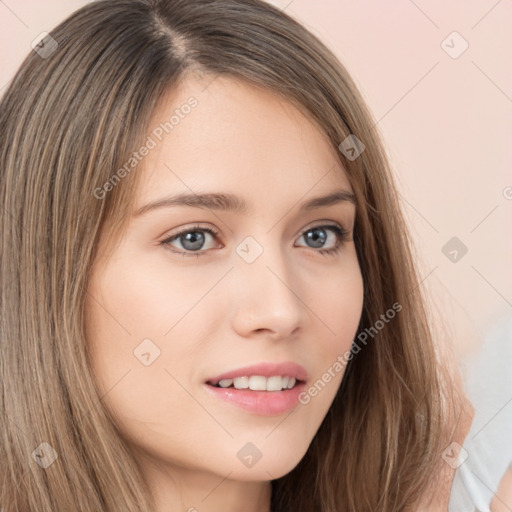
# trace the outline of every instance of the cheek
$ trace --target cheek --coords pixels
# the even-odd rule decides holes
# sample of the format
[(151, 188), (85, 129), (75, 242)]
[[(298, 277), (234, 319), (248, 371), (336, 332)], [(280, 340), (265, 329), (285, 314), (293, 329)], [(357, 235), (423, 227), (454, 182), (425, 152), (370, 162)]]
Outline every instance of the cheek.
[(186, 272), (176, 264), (173, 266), (160, 256), (159, 260), (145, 261), (142, 255), (131, 254), (130, 258), (119, 258), (111, 260), (105, 268), (91, 279), (88, 300), (91, 317), (90, 323), (94, 328), (97, 337), (101, 337), (109, 341), (101, 346), (111, 345), (113, 349), (129, 355), (126, 349), (135, 346), (146, 338), (165, 341), (170, 333), (190, 312), (215, 281), (216, 277), (197, 272)]
[[(216, 277), (185, 273), (178, 268), (172, 271), (160, 265), (144, 265), (135, 258), (129, 262), (119, 258), (111, 260), (101, 271), (92, 273), (86, 304), (87, 339), (91, 356), (91, 362), (100, 393), (105, 396), (104, 403), (118, 420), (121, 430), (130, 437), (158, 436), (168, 431), (168, 426), (177, 422), (184, 424), (197, 413), (197, 406), (185, 389), (201, 354), (201, 343), (194, 340), (209, 339), (204, 330), (212, 325), (211, 320), (220, 318), (217, 312), (218, 302), (200, 300), (211, 286), (210, 281)], [(197, 321), (197, 311), (202, 314), (202, 322)], [(177, 428), (176, 443), (182, 442)], [(206, 313), (211, 321), (205, 320)], [(186, 429), (182, 433), (188, 435)]]
[(362, 275), (354, 253), (351, 258), (347, 258), (343, 263), (340, 272), (332, 269), (316, 278), (318, 286), (311, 288), (312, 281), (308, 278), (304, 278), (304, 290), (310, 290), (304, 292), (303, 296), (307, 298), (307, 305), (315, 315), (316, 330), (322, 342), (317, 346), (318, 354), (324, 358), (333, 358), (349, 349), (356, 334), (362, 312), (364, 291)]
[(182, 453), (184, 445), (190, 447), (191, 435), (196, 439), (211, 437), (212, 424), (202, 417), (202, 412), (189, 393), (190, 387), (182, 377), (167, 372), (164, 364), (155, 361), (151, 366), (133, 369), (112, 385), (103, 402), (109, 411), (123, 436), (134, 446), (143, 446), (148, 450), (154, 450), (155, 454), (187, 459)]
[(311, 276), (303, 278), (304, 287), (303, 295), (307, 300), (307, 305), (312, 311), (313, 330), (305, 337), (311, 341), (305, 349), (308, 353), (310, 364), (314, 371), (307, 386), (301, 395), (299, 408), (303, 408), (312, 429), (316, 430), (332, 403), (343, 378), (347, 363), (347, 358), (355, 337), (362, 313), (364, 294), (363, 278), (354, 252), (344, 260), (337, 271), (331, 270), (316, 276), (317, 287), (311, 289)]

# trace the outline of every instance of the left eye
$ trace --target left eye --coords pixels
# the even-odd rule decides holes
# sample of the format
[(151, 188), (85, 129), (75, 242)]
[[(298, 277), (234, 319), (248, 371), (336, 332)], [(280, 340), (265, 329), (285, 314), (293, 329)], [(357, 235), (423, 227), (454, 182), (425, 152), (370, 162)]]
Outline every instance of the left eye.
[[(333, 226), (320, 226), (311, 228), (304, 232), (301, 238), (304, 237), (307, 242), (313, 244), (308, 247), (325, 249), (324, 245), (328, 239), (335, 244), (326, 249), (333, 249), (336, 248), (340, 240), (343, 240), (346, 232), (337, 226), (331, 225)], [(329, 231), (331, 234), (330, 238), (328, 235)]]

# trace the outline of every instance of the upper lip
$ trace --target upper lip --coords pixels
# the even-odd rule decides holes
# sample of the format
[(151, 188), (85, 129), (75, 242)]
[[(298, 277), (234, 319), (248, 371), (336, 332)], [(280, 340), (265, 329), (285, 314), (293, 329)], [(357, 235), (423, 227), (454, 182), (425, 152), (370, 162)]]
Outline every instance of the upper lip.
[(262, 376), (266, 377), (277, 376), (283, 376), (293, 377), (299, 381), (306, 381), (308, 376), (305, 368), (298, 364), (290, 361), (277, 363), (260, 363), (232, 370), (226, 372), (211, 378), (206, 381), (209, 384), (217, 385), (220, 380), (227, 379), (233, 379), (237, 377), (250, 376)]

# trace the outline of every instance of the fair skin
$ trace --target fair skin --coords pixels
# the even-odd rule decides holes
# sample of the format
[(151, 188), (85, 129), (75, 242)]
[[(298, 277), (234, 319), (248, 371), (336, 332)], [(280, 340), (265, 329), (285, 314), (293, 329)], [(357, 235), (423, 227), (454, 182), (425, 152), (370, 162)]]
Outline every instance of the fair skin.
[[(304, 455), (327, 412), (341, 383), (343, 371), (338, 371), (322, 391), (305, 405), (300, 402), (284, 413), (262, 414), (242, 409), (207, 392), (207, 378), (254, 363), (292, 361), (306, 368), (308, 387), (319, 379), (352, 344), (362, 311), (363, 283), (352, 235), (355, 219), (355, 203), (347, 200), (302, 211), (299, 207), (309, 200), (338, 191), (353, 192), (336, 153), (318, 127), (290, 103), (268, 91), (228, 77), (217, 77), (206, 89), (209, 80), (191, 75), (168, 94), (153, 114), (150, 130), (169, 119), (175, 109), (193, 95), (199, 103), (144, 159), (135, 172), (144, 172), (132, 211), (173, 194), (217, 192), (236, 195), (247, 202), (247, 212), (180, 206), (155, 208), (131, 217), (120, 241), (113, 247), (105, 235), (101, 238), (88, 289), (87, 322), (93, 368), (106, 404), (135, 455), (156, 499), (159, 512), (179, 510), (205, 512), (229, 511), (270, 512), (270, 481), (291, 472)], [(133, 353), (145, 338), (158, 347), (160, 355), (146, 367)], [(250, 442), (258, 448), (262, 458), (248, 468), (236, 454)], [(264, 251), (250, 264), (241, 255), (244, 251), (253, 254), (260, 246)], [(325, 225), (339, 226), (349, 232), (345, 240)], [(162, 244), (184, 228), (195, 243), (182, 236)], [(246, 245), (239, 246), (248, 235), (260, 245)], [(218, 236), (198, 229), (195, 224), (218, 231)], [(319, 252), (338, 246), (340, 250), (332, 255)], [(147, 344), (145, 352), (155, 350)]]

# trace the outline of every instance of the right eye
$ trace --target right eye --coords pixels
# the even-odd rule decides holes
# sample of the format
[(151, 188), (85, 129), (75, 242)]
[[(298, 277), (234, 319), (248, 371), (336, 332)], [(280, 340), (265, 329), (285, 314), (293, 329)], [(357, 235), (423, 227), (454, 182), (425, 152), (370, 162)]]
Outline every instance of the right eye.
[[(211, 228), (206, 228), (199, 226), (194, 226), (182, 230), (174, 234), (162, 242), (160, 243), (167, 247), (172, 252), (180, 254), (184, 256), (199, 256), (206, 251), (202, 249), (208, 236), (215, 238), (219, 235), (218, 231)], [(180, 250), (175, 250), (173, 244), (175, 241), (179, 242), (181, 246)]]

